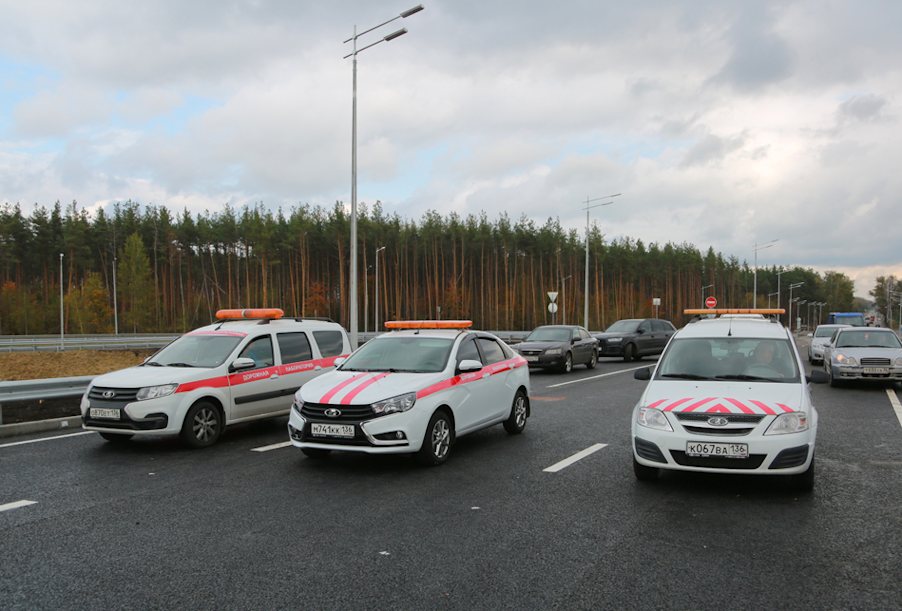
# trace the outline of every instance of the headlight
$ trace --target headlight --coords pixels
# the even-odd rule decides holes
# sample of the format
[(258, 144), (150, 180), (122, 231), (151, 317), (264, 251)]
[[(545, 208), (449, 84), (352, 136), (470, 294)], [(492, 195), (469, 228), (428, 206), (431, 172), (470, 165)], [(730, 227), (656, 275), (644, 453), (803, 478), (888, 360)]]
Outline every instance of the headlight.
[(848, 365), (853, 366), (858, 364), (855, 358), (846, 356), (842, 354), (837, 354), (836, 357), (837, 362), (844, 365)]
[(640, 407), (637, 416), (637, 422), (642, 426), (653, 429), (668, 431), (672, 432), (673, 430), (666, 417), (661, 410), (644, 407)]
[(371, 407), (374, 413), (382, 415), (407, 411), (412, 408), (416, 400), (416, 392), (409, 393), (371, 404)]
[(556, 349), (551, 349), (545, 350), (544, 354), (550, 355), (554, 355), (561, 354), (562, 350), (562, 349), (558, 348)]
[(609, 343), (618, 343), (622, 342), (623, 338), (621, 337), (615, 337), (617, 338), (613, 338), (607, 339), (608, 344)]
[(303, 406), (303, 401), (296, 396), (293, 400), (291, 407), (293, 411), (295, 411), (298, 415), (302, 415), (301, 411)]
[(902, 366), (902, 357), (895, 359), (895, 366)]
[(168, 384), (159, 386), (140, 388), (136, 394), (136, 400), (144, 400), (164, 397), (173, 394), (178, 387), (178, 384)]
[(799, 412), (785, 413), (778, 416), (771, 424), (764, 435), (775, 435), (802, 432), (808, 429), (808, 417), (805, 413)]

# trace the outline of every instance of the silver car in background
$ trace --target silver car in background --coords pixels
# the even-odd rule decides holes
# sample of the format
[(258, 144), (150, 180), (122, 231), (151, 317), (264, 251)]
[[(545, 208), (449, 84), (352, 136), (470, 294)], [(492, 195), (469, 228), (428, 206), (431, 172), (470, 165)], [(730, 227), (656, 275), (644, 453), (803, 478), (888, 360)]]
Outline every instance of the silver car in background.
[(839, 328), (824, 347), (824, 369), (830, 377), (830, 384), (835, 387), (844, 381), (858, 380), (877, 381), (902, 381), (902, 343), (897, 335), (890, 329), (880, 328)]
[(809, 335), (808, 357), (809, 363), (813, 364), (824, 361), (824, 346), (830, 339), (837, 329), (844, 328), (851, 328), (851, 325), (839, 324), (825, 324), (823, 325), (818, 325), (813, 333)]

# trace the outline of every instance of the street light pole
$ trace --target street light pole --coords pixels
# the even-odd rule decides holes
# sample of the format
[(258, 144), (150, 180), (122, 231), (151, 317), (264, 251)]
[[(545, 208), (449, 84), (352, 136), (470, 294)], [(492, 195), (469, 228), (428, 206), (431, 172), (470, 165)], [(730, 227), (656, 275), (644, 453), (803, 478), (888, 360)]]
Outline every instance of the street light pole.
[(757, 308), (757, 254), (759, 250), (761, 250), (772, 247), (773, 245), (779, 239), (775, 239), (768, 242), (763, 243), (759, 245), (756, 241), (754, 249), (755, 259), (754, 280), (753, 297), (753, 308)]
[(771, 297), (779, 294), (776, 292), (772, 293), (771, 292), (768, 296), (768, 309), (772, 308), (771, 307)]
[(356, 26), (352, 37), (344, 41), (345, 44), (353, 41), (353, 51), (343, 58), (353, 57), (352, 139), (352, 172), (350, 238), (350, 284), (349, 288), (350, 306), (350, 318), (349, 331), (352, 349), (356, 349), (358, 345), (358, 321), (357, 272), (357, 54), (382, 42), (387, 42), (406, 34), (408, 30), (403, 28), (392, 33), (375, 42), (360, 49), (357, 48), (357, 39), (360, 37), (400, 18), (406, 18), (424, 9), (423, 5), (418, 5), (385, 22), (358, 34)]
[[(778, 280), (778, 288), (777, 295), (778, 299), (777, 304), (777, 309), (781, 308), (780, 285), (781, 278), (782, 274), (787, 272), (789, 270), (782, 270), (777, 272)], [(778, 314), (778, 320), (782, 321), (782, 315)]]
[(793, 325), (792, 318), (792, 302), (793, 304), (792, 293), (793, 289), (801, 286), (805, 283), (803, 282), (798, 283), (790, 284), (790, 290), (789, 313), (789, 329), (791, 334)]
[(118, 335), (118, 318), (117, 295), (116, 272), (117, 263), (117, 259), (114, 255), (113, 264), (113, 289), (114, 311), (114, 321), (115, 335)]
[(368, 271), (374, 266), (368, 265), (364, 275), (365, 279), (365, 305), (364, 312), (365, 330), (365, 334), (368, 334)]
[(384, 246), (377, 249), (375, 253), (375, 267), (376, 273), (375, 298), (375, 327), (374, 332), (378, 334), (379, 332), (379, 253), (386, 248)]
[(60, 332), (61, 338), (60, 349), (63, 350), (64, 344), (64, 322), (63, 291), (63, 260), (64, 254), (60, 252), (60, 323)]
[(589, 326), (588, 319), (589, 321), (589, 234), (590, 230), (589, 217), (589, 212), (591, 208), (612, 204), (614, 202), (608, 202), (591, 206), (589, 204), (594, 201), (616, 197), (621, 195), (620, 193), (609, 195), (603, 197), (592, 199), (587, 198), (586, 202), (587, 222), (585, 251), (586, 249), (585, 272), (585, 296), (584, 319), (584, 326), (587, 330)]
[(572, 278), (572, 274), (562, 279), (562, 301), (563, 313), (562, 320), (563, 320), (562, 324), (566, 325), (566, 293), (565, 284), (566, 280)]
[(706, 289), (711, 288), (713, 288), (713, 284), (702, 287), (702, 305), (706, 304), (705, 303), (705, 293)]

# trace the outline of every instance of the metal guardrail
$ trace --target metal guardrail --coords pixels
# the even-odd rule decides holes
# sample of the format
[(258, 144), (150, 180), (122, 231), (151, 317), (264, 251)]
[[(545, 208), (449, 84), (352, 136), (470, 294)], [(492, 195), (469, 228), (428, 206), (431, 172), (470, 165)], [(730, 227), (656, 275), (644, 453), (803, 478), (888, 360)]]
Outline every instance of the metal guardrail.
[(6, 335), (0, 336), (0, 352), (22, 352), (45, 351), (55, 352), (73, 350), (115, 350), (156, 348), (164, 346), (182, 334), (96, 334), (94, 335), (66, 335), (62, 338), (57, 335)]
[(96, 376), (73, 377), (33, 380), (0, 382), (0, 425), (3, 425), (2, 414), (2, 404), (7, 403), (62, 398), (79, 397), (84, 394), (91, 382)]

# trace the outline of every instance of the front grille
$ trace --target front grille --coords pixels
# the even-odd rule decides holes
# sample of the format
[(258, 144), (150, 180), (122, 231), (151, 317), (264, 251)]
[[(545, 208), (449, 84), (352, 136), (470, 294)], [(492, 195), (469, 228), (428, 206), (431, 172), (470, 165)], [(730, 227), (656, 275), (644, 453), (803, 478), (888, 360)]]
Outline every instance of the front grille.
[(543, 351), (541, 350), (536, 350), (522, 349), (519, 351), (521, 355), (528, 356), (534, 356), (541, 355)]
[[(125, 403), (137, 401), (136, 395), (140, 388), (122, 388), (100, 387), (95, 386), (90, 389), (88, 398), (93, 401), (119, 403)], [(103, 395), (108, 392), (114, 393), (112, 397), (104, 397)]]
[(706, 457), (701, 457), (687, 456), (684, 451), (670, 450), (670, 454), (676, 463), (683, 466), (689, 466), (707, 468), (747, 470), (758, 469), (768, 455), (764, 454), (753, 454), (746, 458)]
[(860, 358), (860, 364), (863, 366), (867, 366), (886, 367), (890, 366), (891, 361), (887, 358), (873, 357)]
[(663, 463), (667, 462), (660, 449), (655, 443), (644, 440), (637, 437), (635, 439), (635, 446), (637, 455), (642, 458), (651, 461)]
[(748, 435), (755, 428), (715, 428), (699, 427), (683, 425), (683, 428), (687, 431), (698, 434), (706, 435), (741, 436)]
[(599, 347), (603, 349), (607, 344), (607, 340), (601, 339), (599, 339), (597, 340)]
[(769, 469), (782, 469), (800, 466), (806, 462), (808, 455), (809, 445), (786, 449), (780, 452), (769, 467)]
[[(300, 413), (307, 419), (314, 419), (322, 422), (337, 423), (335, 422), (348, 423), (358, 423), (366, 420), (370, 420), (378, 416), (373, 411), (370, 405), (342, 405), (324, 404), (304, 403)], [(329, 409), (338, 409), (342, 414), (337, 417), (329, 417), (324, 413)]]
[[(714, 414), (719, 417), (725, 417), (729, 423), (751, 423), (756, 424), (764, 418), (764, 415), (730, 414)], [(706, 422), (713, 414), (701, 413), (676, 412), (677, 420), (683, 421)]]

